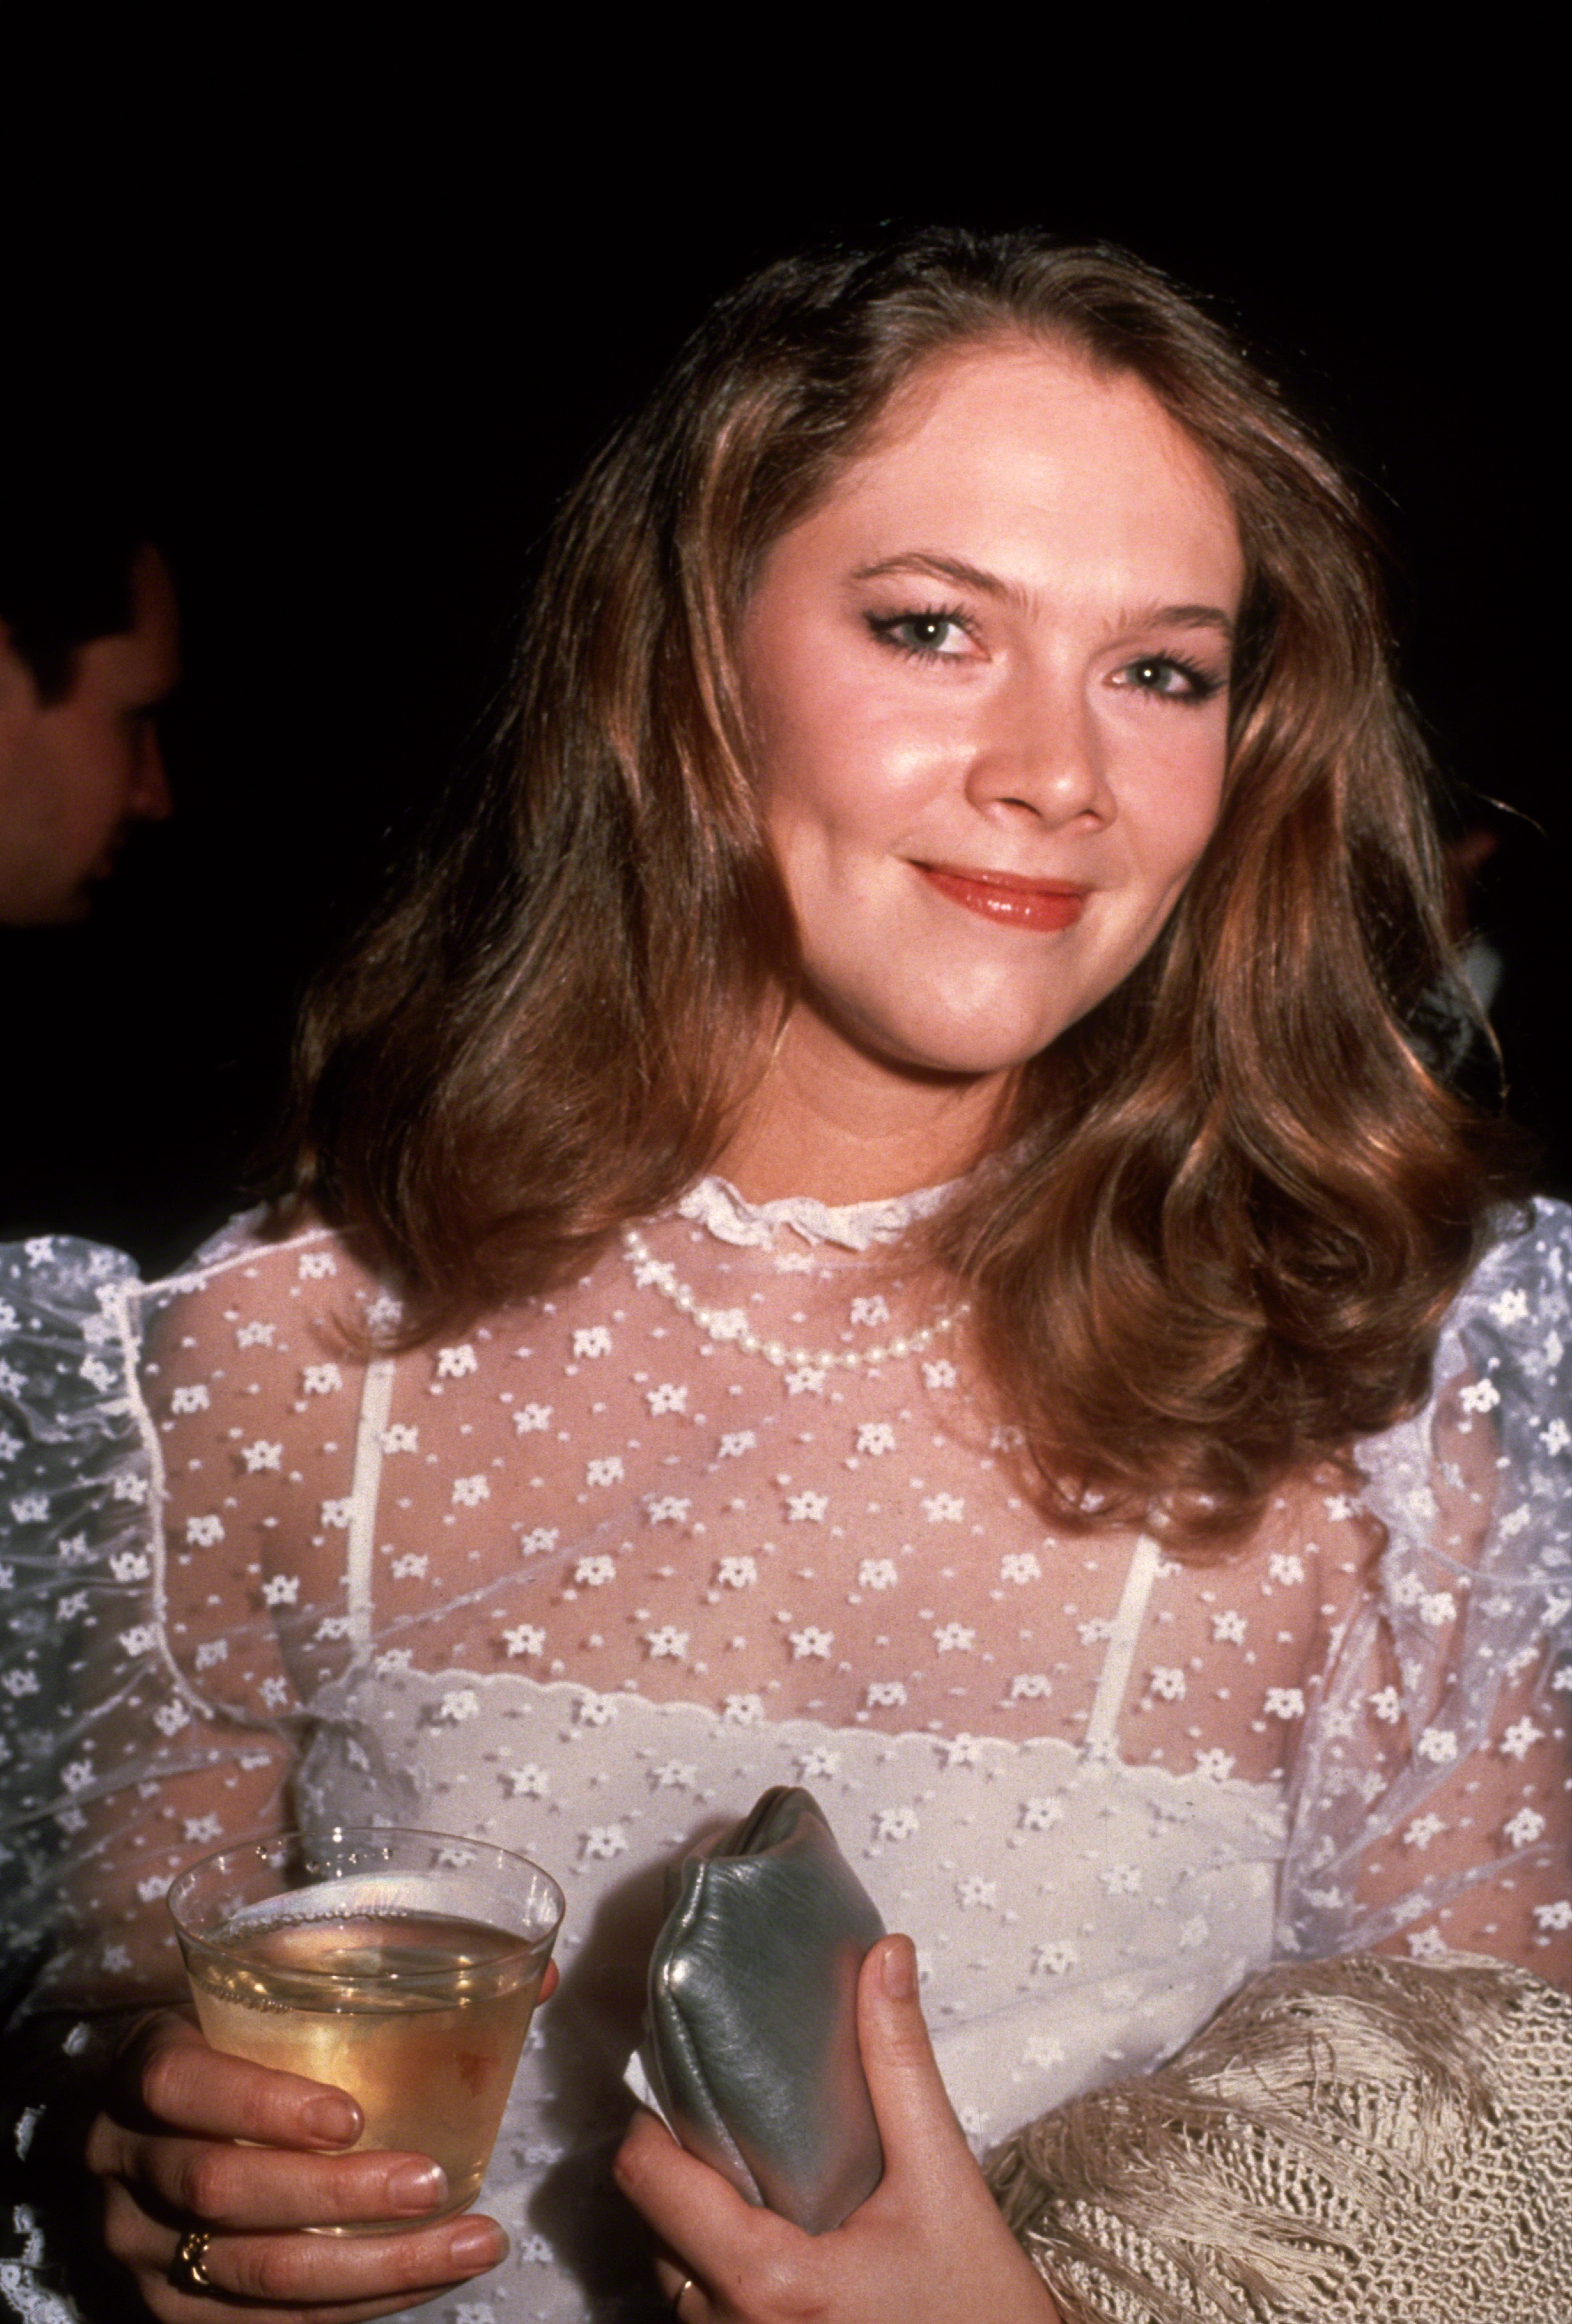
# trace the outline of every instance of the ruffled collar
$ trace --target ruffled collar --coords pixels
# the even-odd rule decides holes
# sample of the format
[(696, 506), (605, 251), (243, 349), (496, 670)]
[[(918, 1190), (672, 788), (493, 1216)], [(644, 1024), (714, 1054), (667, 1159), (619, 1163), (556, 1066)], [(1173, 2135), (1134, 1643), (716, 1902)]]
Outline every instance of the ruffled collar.
[(782, 1230), (789, 1230), (809, 1245), (833, 1244), (856, 1252), (898, 1241), (914, 1223), (933, 1214), (952, 1194), (958, 1180), (891, 1198), (836, 1207), (806, 1196), (790, 1196), (758, 1204), (749, 1203), (728, 1181), (714, 1176), (699, 1181), (677, 1204), (679, 1215), (703, 1225), (717, 1240), (737, 1247), (772, 1248)]

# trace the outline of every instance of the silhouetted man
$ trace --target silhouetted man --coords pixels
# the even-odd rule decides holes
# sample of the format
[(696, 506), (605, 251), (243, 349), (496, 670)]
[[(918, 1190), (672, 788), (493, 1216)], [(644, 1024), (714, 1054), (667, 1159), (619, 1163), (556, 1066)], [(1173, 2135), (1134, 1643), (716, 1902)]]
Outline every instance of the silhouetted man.
[(153, 716), (179, 675), (177, 611), (168, 570), (156, 548), (131, 538), (94, 537), (65, 518), (10, 523), (0, 501), (0, 925), (27, 927), (76, 920), (89, 911), (94, 886), (109, 874), (118, 845), (133, 823), (166, 817), (171, 807)]

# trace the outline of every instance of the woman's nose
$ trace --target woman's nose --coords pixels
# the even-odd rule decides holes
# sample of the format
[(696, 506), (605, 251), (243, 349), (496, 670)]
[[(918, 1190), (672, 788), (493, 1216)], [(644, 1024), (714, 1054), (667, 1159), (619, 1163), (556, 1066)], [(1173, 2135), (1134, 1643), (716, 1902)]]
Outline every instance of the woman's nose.
[(966, 785), (976, 806), (1016, 807), (1056, 826), (1087, 816), (1098, 824), (1111, 821), (1117, 811), (1105, 765), (1105, 746), (1081, 681), (1054, 672), (1023, 671), (989, 704), (976, 744)]

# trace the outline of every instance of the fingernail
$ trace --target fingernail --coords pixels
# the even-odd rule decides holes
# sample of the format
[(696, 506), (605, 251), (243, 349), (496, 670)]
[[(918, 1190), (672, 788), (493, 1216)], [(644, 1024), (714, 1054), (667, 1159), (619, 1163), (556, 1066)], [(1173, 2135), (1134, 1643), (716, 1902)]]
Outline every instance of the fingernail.
[(387, 2199), (398, 2209), (410, 2211), (429, 2210), (447, 2199), (448, 2190), (447, 2177), (440, 2166), (431, 2162), (411, 2162), (402, 2165), (393, 2172), (387, 2182)]
[(467, 2269), (477, 2270), (498, 2264), (505, 2255), (509, 2247), (507, 2236), (495, 2223), (482, 2219), (467, 2219), (456, 2228), (449, 2240), (449, 2257), (455, 2264)]
[(882, 1962), (883, 1979), (885, 1992), (892, 1999), (906, 2001), (913, 1997), (917, 1988), (915, 1954), (909, 1938), (898, 1937), (886, 1945)]
[(349, 2099), (339, 2097), (325, 2097), (310, 2102), (303, 2110), (302, 2124), (309, 2136), (319, 2143), (328, 2145), (340, 2146), (352, 2144), (360, 2134), (362, 2124), (358, 2110)]

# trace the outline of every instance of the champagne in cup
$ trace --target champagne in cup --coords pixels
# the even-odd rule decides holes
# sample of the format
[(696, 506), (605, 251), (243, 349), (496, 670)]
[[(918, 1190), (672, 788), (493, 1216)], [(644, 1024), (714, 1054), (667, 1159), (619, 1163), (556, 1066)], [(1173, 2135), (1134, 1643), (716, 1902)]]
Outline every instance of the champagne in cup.
[[(409, 2150), (431, 2156), (448, 2174), (450, 2211), (466, 2208), (477, 2195), (565, 1905), (561, 1890), (536, 1864), (500, 1848), (441, 1834), (392, 1828), (337, 1828), (286, 1833), (220, 1851), (185, 1871), (168, 1895), (204, 2035), (215, 2049), (342, 2089), (356, 2099), (365, 2118), (360, 2147)], [(321, 2232), (365, 2232), (393, 2221), (356, 2223)]]

